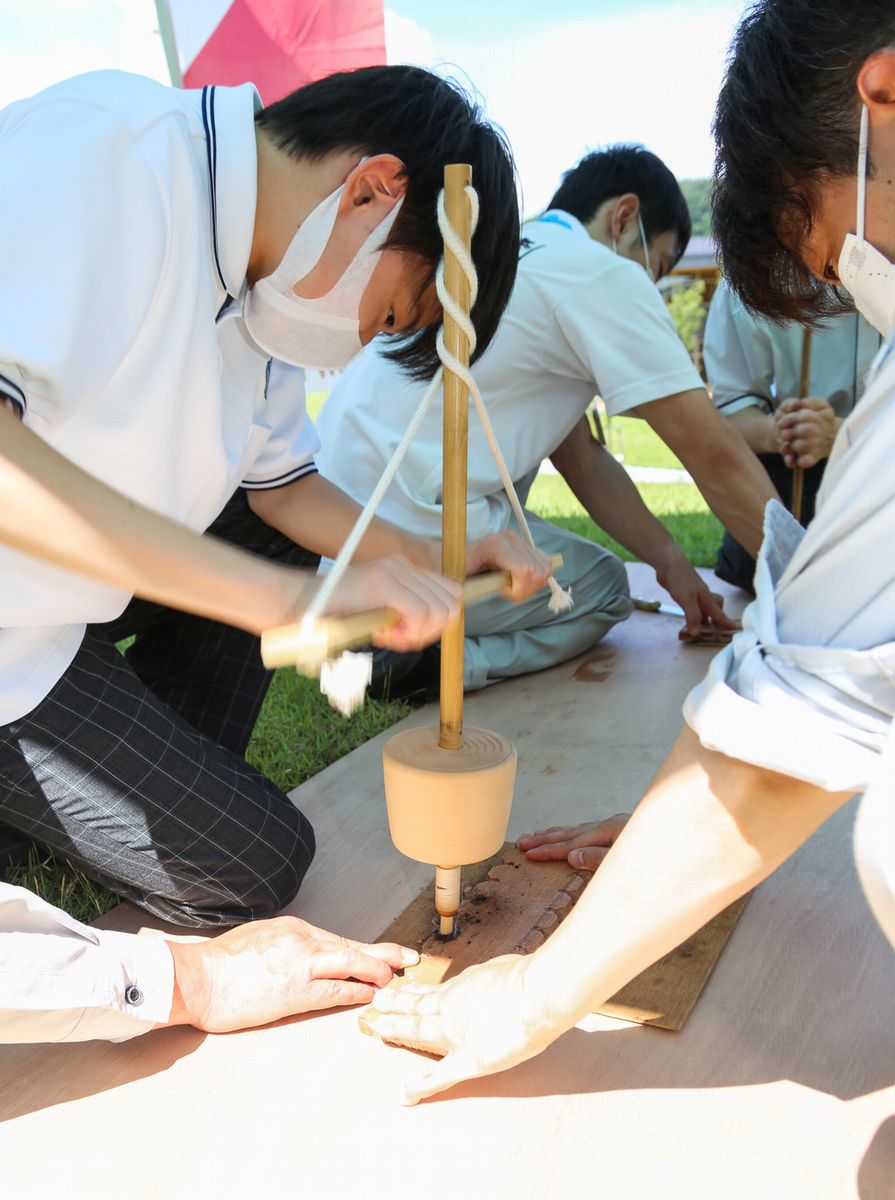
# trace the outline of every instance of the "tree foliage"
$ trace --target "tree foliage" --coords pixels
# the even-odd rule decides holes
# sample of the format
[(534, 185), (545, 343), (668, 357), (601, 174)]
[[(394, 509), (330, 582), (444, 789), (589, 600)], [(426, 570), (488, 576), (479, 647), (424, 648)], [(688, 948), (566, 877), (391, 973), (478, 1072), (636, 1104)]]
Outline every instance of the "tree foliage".
[(711, 236), (711, 218), (709, 200), (709, 192), (710, 182), (709, 178), (695, 178), (693, 179), (683, 179), (678, 181), (688, 207), (692, 224), (692, 232), (694, 236)]
[(678, 332), (688, 352), (693, 355), (699, 346), (699, 340), (706, 318), (706, 312), (704, 304), (705, 282), (698, 280), (690, 286), (675, 292), (668, 301), (668, 307)]

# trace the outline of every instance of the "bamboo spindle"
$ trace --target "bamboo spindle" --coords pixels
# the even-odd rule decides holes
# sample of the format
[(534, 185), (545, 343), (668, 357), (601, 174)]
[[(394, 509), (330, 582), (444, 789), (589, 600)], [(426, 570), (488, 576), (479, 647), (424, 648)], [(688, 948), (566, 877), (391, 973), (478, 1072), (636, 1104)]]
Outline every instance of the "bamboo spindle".
[[(443, 463), (442, 570), (445, 576), (461, 581), (465, 581), (467, 498), (468, 393), (467, 385), (446, 367), (444, 373)], [(464, 663), (464, 613), (460, 614), (442, 633), (439, 744), (443, 749), (459, 749), (462, 734)], [(466, 246), (470, 246), (471, 209), (464, 189), (471, 184), (471, 167), (465, 164), (449, 164), (444, 171), (445, 207), (448, 220)], [(444, 277), (446, 287), (465, 313), (469, 313), (470, 297), (468, 282), (455, 256), (445, 247)], [(445, 312), (444, 337), (447, 349), (467, 366), (469, 361), (468, 340), (456, 322)]]
[[(445, 367), (444, 378), (442, 533), (442, 571), (445, 576), (465, 581), (466, 551), (468, 420), (468, 387), (454, 372)], [(462, 607), (459, 616), (447, 625), (442, 633), (441, 653), (439, 745), (442, 749), (460, 750), (463, 722), (464, 657), (464, 614)], [(447, 219), (467, 249), (471, 247), (471, 206), (464, 189), (472, 183), (471, 165), (450, 163), (444, 170), (445, 208)], [(453, 935), (460, 890), (460, 866), (440, 864), (436, 868), (436, 902), (442, 936)], [(466, 314), (470, 309), (469, 283), (454, 254), (445, 246), (444, 277), (446, 289)], [(446, 348), (468, 367), (470, 353), (468, 338), (446, 311), (444, 318), (444, 337)]]
[[(812, 329), (806, 326), (803, 330), (803, 339), (800, 376), (799, 396), (804, 399), (809, 395), (812, 339)], [(797, 465), (793, 469), (793, 481), (791, 511), (797, 521), (801, 521), (801, 514), (803, 501), (804, 469)]]

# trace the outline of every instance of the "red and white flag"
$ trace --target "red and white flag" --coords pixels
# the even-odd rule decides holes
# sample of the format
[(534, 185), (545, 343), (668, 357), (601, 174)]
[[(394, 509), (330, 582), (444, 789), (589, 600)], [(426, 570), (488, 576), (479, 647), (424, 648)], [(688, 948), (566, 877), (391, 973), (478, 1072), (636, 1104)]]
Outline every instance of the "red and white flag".
[(339, 70), (385, 64), (383, 0), (156, 0), (159, 21), (173, 81), (186, 87), (200, 87), (209, 84), (231, 85), (251, 81), (257, 86), (265, 104), (269, 104), (301, 86)]

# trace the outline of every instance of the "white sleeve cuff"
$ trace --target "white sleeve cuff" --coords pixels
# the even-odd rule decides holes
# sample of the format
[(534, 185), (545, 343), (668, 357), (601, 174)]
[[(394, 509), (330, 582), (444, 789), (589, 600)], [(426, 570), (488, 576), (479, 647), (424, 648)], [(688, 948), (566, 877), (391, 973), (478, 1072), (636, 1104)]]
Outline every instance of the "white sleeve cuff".
[(714, 405), (725, 417), (729, 417), (741, 411), (754, 407), (766, 414), (771, 414), (772, 410), (771, 406), (767, 400), (754, 394), (736, 395), (725, 398), (724, 394), (713, 390), (712, 397)]
[[(110, 984), (110, 1008), (128, 1022), (131, 1032), (120, 1036), (133, 1036), (169, 1019), (172, 1005), (174, 982), (174, 965), (171, 951), (166, 941), (154, 935), (137, 935), (108, 931), (99, 931), (100, 947), (107, 959)], [(133, 1028), (134, 1022), (138, 1022), (139, 1028)]]
[(307, 475), (317, 473), (318, 469), (313, 459), (298, 463), (289, 470), (281, 471), (268, 478), (257, 476), (244, 478), (239, 486), (247, 490), (270, 490), (284, 487)]
[(3, 365), (0, 369), (0, 395), (11, 400), (18, 410), (20, 415), (24, 415), (26, 408), (26, 398), (20, 373), (7, 365)]
[(879, 753), (871, 747), (833, 730), (828, 717), (780, 689), (772, 700), (767, 691), (759, 703), (742, 696), (728, 683), (728, 674), (733, 664), (733, 646), (726, 648), (715, 657), (704, 680), (691, 691), (684, 702), (683, 716), (706, 748), (764, 769), (786, 775), (832, 792), (863, 789), (879, 763)]
[(705, 390), (705, 385), (693, 366), (657, 375), (652, 375), (622, 388), (599, 392), (610, 417), (623, 415), (632, 408), (687, 391), (696, 390)]
[(83, 924), (24, 889), (0, 884), (0, 1043), (131, 1038), (169, 1020), (174, 990), (174, 960), (167, 943), (160, 938), (107, 931)]

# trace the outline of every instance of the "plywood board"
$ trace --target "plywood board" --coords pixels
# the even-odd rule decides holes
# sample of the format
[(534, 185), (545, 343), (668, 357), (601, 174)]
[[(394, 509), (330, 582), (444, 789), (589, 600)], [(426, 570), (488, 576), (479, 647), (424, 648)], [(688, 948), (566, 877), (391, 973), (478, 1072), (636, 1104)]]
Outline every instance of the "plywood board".
[[(420, 951), (421, 963), (405, 972), (405, 978), (415, 982), (441, 983), (470, 966), (505, 953), (530, 953), (541, 945), (570, 911), (590, 878), (588, 872), (577, 872), (565, 862), (534, 863), (508, 842), (500, 852), (487, 861), (465, 868), (457, 937), (445, 942), (434, 929), (434, 883), (424, 890), (377, 940), (396, 941)], [(748, 898), (742, 897), (687, 940), (634, 979), (599, 1009), (599, 1013), (639, 1024), (647, 1024), (674, 1031), (682, 1030), (726, 943)], [(361, 1027), (367, 1030), (362, 1016)]]
[(734, 902), (679, 946), (631, 981), (599, 1009), (600, 1014), (675, 1031), (682, 1029), (707, 983), (748, 900), (748, 894)]

